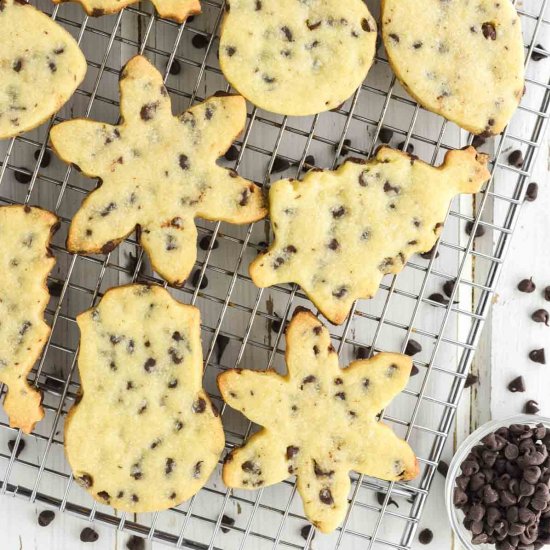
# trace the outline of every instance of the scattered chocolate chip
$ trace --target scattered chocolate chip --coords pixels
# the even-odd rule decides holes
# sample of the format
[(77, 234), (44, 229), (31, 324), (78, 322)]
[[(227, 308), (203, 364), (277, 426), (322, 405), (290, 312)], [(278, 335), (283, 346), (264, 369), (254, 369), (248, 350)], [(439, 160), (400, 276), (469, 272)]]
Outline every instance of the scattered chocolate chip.
[(450, 298), (454, 289), (456, 282), (455, 280), (447, 280), (443, 285), (443, 291), (446, 296)]
[(235, 145), (231, 145), (230, 147), (225, 154), (224, 157), (227, 161), (235, 161), (238, 159), (239, 155), (239, 150)]
[(170, 66), (169, 71), (170, 76), (171, 75), (179, 75), (181, 72), (181, 66), (180, 62), (176, 59), (175, 58)]
[(543, 323), (547, 326), (549, 326), (548, 324), (549, 318), (549, 314), (547, 310), (543, 309), (538, 309), (531, 316), (532, 320), (538, 323)]
[(316, 161), (314, 156), (312, 155), (307, 155), (304, 160), (303, 169), (304, 170), (308, 170), (315, 167)]
[(438, 258), (439, 256), (439, 252), (438, 250), (436, 254), (436, 245), (434, 245), (434, 247), (430, 250), (426, 252), (418, 254), (424, 259), (429, 260), (433, 258)]
[(418, 539), (420, 543), (426, 545), (431, 543), (433, 539), (434, 536), (432, 531), (431, 530), (426, 528), (422, 530), (419, 534)]
[(44, 527), (48, 526), (54, 519), (55, 515), (54, 511), (50, 510), (43, 510), (38, 516), (38, 522), (39, 526)]
[(548, 301), (550, 301), (550, 286), (546, 286), (548, 287), (545, 287), (543, 295), (545, 300)]
[(221, 523), (221, 530), (223, 533), (227, 533), (230, 531), (230, 527), (233, 527), (235, 523), (235, 519), (225, 514), (222, 516)]
[[(351, 139), (347, 138), (343, 141), (341, 152), (341, 155), (346, 155), (350, 152), (350, 148), (352, 144), (352, 143)], [(338, 146), (338, 142), (335, 146), (335, 150), (336, 150)]]
[[(205, 236), (201, 238), (199, 242), (199, 246), (202, 250), (206, 251), (209, 249), (212, 238), (211, 236)], [(213, 244), (212, 247), (213, 251), (219, 247), (219, 243), (217, 239), (215, 239)]]
[(385, 127), (382, 127), (379, 133), (379, 138), (380, 142), (385, 144), (389, 144), (393, 136), (394, 131), (390, 129)]
[(97, 541), (99, 537), (99, 534), (94, 530), (92, 528), (86, 527), (81, 531), (80, 536), (80, 540), (81, 542), (92, 543)]
[(475, 135), (472, 140), (472, 145), (473, 147), (478, 148), (482, 146), (486, 143), (486, 137), (485, 137), (481, 135)]
[[(43, 154), (42, 159), (40, 163), (40, 168), (45, 168), (49, 166), (51, 162), (52, 157), (50, 152), (46, 150), (45, 150)], [(40, 149), (38, 149), (34, 152), (34, 157), (37, 161), (40, 155)]]
[(413, 339), (409, 339), (406, 346), (404, 353), (409, 356), (413, 356), (422, 351), (422, 347), (420, 343)]
[(364, 347), (357, 347), (355, 354), (357, 359), (368, 359), (371, 355), (372, 349), (369, 345)]
[(192, 39), (192, 44), (195, 48), (200, 49), (204, 49), (208, 46), (209, 42), (209, 38), (206, 36), (199, 34), (195, 34)]
[[(485, 228), (480, 224), (478, 224), (476, 228), (475, 235), (476, 238), (485, 235)], [(465, 228), (467, 234), (471, 236), (474, 224), (474, 222), (473, 221), (468, 221)]]
[[(406, 153), (411, 154), (414, 152), (414, 145), (411, 143), (409, 143), (406, 148)], [(405, 151), (405, 141), (398, 143), (398, 149)]]
[[(21, 453), (24, 449), (26, 445), (25, 441), (22, 439), (20, 439), (16, 449), (15, 452), (15, 458), (19, 458), (19, 457)], [(13, 453), (15, 446), (15, 439), (8, 441), (8, 447), (10, 454)]]
[(14, 172), (14, 177), (17, 182), (23, 184), (29, 184), (32, 178), (32, 174), (23, 172), (19, 170), (16, 169)]
[(517, 168), (521, 168), (523, 166), (524, 160), (523, 156), (522, 151), (518, 149), (511, 152), (508, 157), (508, 163), (513, 166)]
[(434, 302), (436, 302), (443, 305), (447, 305), (449, 302), (442, 294), (438, 293), (433, 293), (428, 296), (428, 299)]
[(522, 280), (518, 283), (517, 288), (522, 292), (528, 293), (532, 293), (536, 288), (536, 286), (531, 277), (531, 278)]
[(479, 378), (476, 374), (468, 373), (465, 383), (464, 388), (469, 388), (475, 385), (479, 382)]
[(524, 413), (529, 414), (537, 414), (540, 410), (538, 403), (534, 400), (530, 400), (528, 401), (527, 401), (524, 407)]
[(520, 392), (525, 392), (525, 381), (523, 377), (519, 376), (514, 379), (508, 384), (508, 390), (513, 393)]
[(145, 539), (142, 538), (135, 535), (131, 535), (126, 543), (126, 546), (127, 550), (145, 550)]
[(290, 168), (292, 164), (288, 160), (278, 155), (274, 159), (272, 168), (270, 173), (276, 173), (284, 171)]
[[(200, 278), (201, 274), (201, 270), (199, 269), (194, 272), (191, 282), (192, 287), (197, 288)], [(208, 280), (206, 276), (205, 274), (200, 282), (200, 290), (207, 288), (208, 284)]]
[(313, 534), (311, 534), (311, 539), (309, 540), (313, 540), (315, 537), (315, 529), (312, 525), (306, 524), (300, 529), (300, 533), (301, 537), (305, 540), (308, 540), (310, 536), (310, 533), (313, 532)]
[(447, 476), (449, 468), (449, 464), (446, 461), (442, 460), (438, 463), (437, 470), (438, 472), (445, 477)]
[(530, 182), (527, 187), (525, 196), (525, 200), (529, 202), (532, 202), (536, 200), (538, 196), (538, 191), (539, 187), (537, 183), (535, 182)]
[(222, 334), (218, 334), (215, 345), (217, 363), (220, 364), (225, 350), (230, 341), (230, 338)]
[[(376, 494), (376, 498), (379, 505), (382, 506), (386, 498), (387, 493), (381, 492), (377, 492)], [(399, 508), (399, 504), (390, 496), (389, 500), (388, 501), (387, 506), (393, 505), (397, 508)]]
[(534, 362), (542, 364), (546, 364), (545, 355), (545, 351), (544, 347), (539, 349), (535, 349), (529, 352), (529, 358)]
[(549, 53), (545, 50), (541, 44), (536, 44), (536, 49), (541, 50), (540, 52), (533, 50), (531, 53), (531, 59), (536, 62), (537, 62), (548, 57)]

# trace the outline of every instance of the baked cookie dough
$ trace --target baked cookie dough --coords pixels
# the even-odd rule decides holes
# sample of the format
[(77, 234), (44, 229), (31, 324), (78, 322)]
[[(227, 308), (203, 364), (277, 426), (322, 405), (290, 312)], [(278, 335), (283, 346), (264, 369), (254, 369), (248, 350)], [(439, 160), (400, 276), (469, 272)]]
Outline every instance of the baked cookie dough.
[(443, 1), (439, 0), (382, 0), (382, 35), (390, 63), (396, 75), (407, 90), (422, 106), (454, 122), (471, 133), (489, 135), (501, 133), (514, 113), (524, 93), (524, 50), (520, 20), (510, 0)]
[(231, 85), (250, 101), (259, 107), (272, 112), (288, 115), (309, 115), (333, 109), (348, 99), (362, 83), (373, 61), (377, 32), (376, 24), (363, 0), (310, 0), (306, 1), (286, 0), (229, 0), (222, 25), (219, 55), (221, 69)]
[[(190, 16), (202, 13), (199, 0), (151, 0), (156, 10), (160, 17), (173, 20), (182, 23)], [(74, 1), (80, 4), (89, 16), (97, 17), (108, 14), (118, 13), (124, 8), (139, 1), (140, 0), (52, 0), (57, 4), (68, 1)]]
[(71, 251), (85, 254), (110, 252), (139, 225), (141, 229), (140, 242), (149, 255), (154, 269), (169, 282), (176, 285), (183, 284), (195, 261), (197, 233), (194, 217), (243, 224), (262, 219), (266, 213), (262, 191), (252, 183), (238, 176), (236, 172), (217, 165), (216, 160), (227, 150), (246, 122), (246, 101), (240, 96), (223, 95), (211, 97), (178, 116), (172, 116), (171, 103), (160, 73), (142, 56), (136, 56), (128, 62), (121, 75), (121, 114), (124, 122), (117, 126), (81, 119), (65, 122), (52, 128), (50, 137), (54, 149), (64, 161), (77, 165), (87, 176), (99, 178), (102, 185), (87, 198), (72, 220), (66, 247)]
[(368, 360), (355, 361), (343, 370), (339, 367), (337, 354), (331, 344), (329, 332), (310, 311), (300, 310), (293, 318), (287, 330), (286, 360), (289, 374), (282, 376), (273, 371), (261, 372), (232, 369), (218, 376), (218, 385), (227, 403), (264, 428), (250, 438), (244, 447), (236, 449), (227, 457), (223, 470), (223, 480), (230, 488), (253, 489), (277, 483), (292, 475), (297, 476), (297, 489), (303, 501), (306, 516), (322, 532), (330, 532), (340, 524), (347, 510), (351, 470), (390, 481), (410, 480), (418, 474), (418, 465), (414, 453), (407, 443), (397, 437), (389, 427), (377, 421), (376, 415), (406, 386), (412, 366), (411, 358), (401, 354), (381, 353)]
[(0, 259), (2, 277), (0, 281), (0, 383), (8, 385), (8, 392), (4, 402), (4, 407), (12, 427), (19, 428), (26, 433), (32, 432), (35, 424), (43, 418), (42, 397), (39, 391), (28, 383), (27, 376), (42, 351), (50, 333), (50, 328), (44, 320), (44, 311), (50, 299), (45, 280), (56, 262), (49, 248), (50, 239), (57, 226), (58, 220), (55, 215), (47, 211), (26, 206), (2, 206), (0, 210), (0, 248), (2, 252)]
[(200, 315), (198, 309), (175, 301), (166, 290), (157, 286), (129, 285), (108, 290), (97, 306), (79, 315), (77, 320), (81, 333), (81, 345), (78, 358), (82, 395), (81, 401), (70, 410), (65, 426), (65, 451), (77, 482), (100, 502), (128, 512), (147, 512), (163, 510), (175, 506), (194, 495), (206, 482), (217, 463), (224, 446), (224, 436), (221, 422), (202, 385), (202, 351), (200, 337)]
[(302, 181), (287, 179), (276, 182), (270, 189), (269, 198), (270, 217), (275, 239), (266, 253), (258, 256), (250, 265), (250, 274), (254, 283), (261, 288), (290, 281), (299, 284), (327, 319), (336, 324), (342, 323), (348, 315), (354, 301), (358, 298), (370, 298), (375, 294), (384, 275), (401, 271), (412, 253), (430, 251), (440, 234), (450, 201), (458, 193), (477, 193), (490, 175), (486, 168), (487, 156), (477, 153), (473, 147), (446, 153), (444, 164), (437, 168), (420, 161), (416, 157), (383, 146), (372, 160), (349, 159), (335, 171), (311, 170)]
[(37, 127), (59, 110), (70, 98), (84, 78), (86, 71), (86, 61), (76, 42), (69, 33), (49, 17), (32, 6), (16, 0), (0, 0), (0, 139), (12, 137)]

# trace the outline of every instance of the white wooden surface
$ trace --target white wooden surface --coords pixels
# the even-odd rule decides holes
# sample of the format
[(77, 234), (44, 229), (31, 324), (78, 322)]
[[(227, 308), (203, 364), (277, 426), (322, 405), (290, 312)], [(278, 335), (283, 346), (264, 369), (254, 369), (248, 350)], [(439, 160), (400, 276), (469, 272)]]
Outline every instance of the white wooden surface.
[[(480, 376), (480, 384), (465, 392), (459, 408), (454, 434), (448, 440), (443, 458), (449, 461), (456, 446), (470, 430), (491, 417), (498, 418), (520, 412), (525, 401), (530, 398), (539, 401), (543, 413), (550, 414), (550, 400), (548, 393), (550, 378), (548, 367), (533, 364), (526, 358), (529, 350), (550, 343), (550, 328), (534, 324), (529, 318), (531, 311), (545, 305), (540, 293), (545, 286), (550, 284), (550, 221), (548, 214), (550, 207), (550, 194), (544, 187), (550, 171), (549, 142), (548, 137), (541, 150), (532, 179), (540, 184), (540, 195), (538, 201), (524, 206), (503, 273), (491, 316), (486, 326), (473, 369)], [(46, 528), (38, 527), (36, 519), (43, 506), (36, 506), (18, 498), (0, 497), (0, 550), (55, 550), (95, 548), (103, 550), (120, 550), (129, 536), (102, 525), (94, 525), (101, 538), (93, 545), (78, 542), (79, 533), (88, 523), (57, 512), (54, 522)], [(436, 535), (430, 547), (440, 550), (449, 550), (457, 546), (451, 535), (444, 512), (442, 475), (436, 475), (419, 530), (428, 526)], [(506, 390), (507, 383), (518, 374), (524, 374), (527, 384), (527, 393), (514, 395)], [(531, 295), (520, 294), (515, 288), (518, 280), (532, 275), (538, 285), (537, 292)], [(147, 44), (161, 48), (168, 46), (173, 38), (153, 33)], [(415, 132), (433, 135), (435, 126), (430, 118), (417, 122)], [(436, 325), (438, 309), (424, 308), (422, 326)], [(94, 51), (93, 45), (88, 44), (87, 54), (100, 63), (102, 51)], [(255, 143), (264, 147), (272, 146), (275, 134), (262, 137), (262, 143)], [(40, 192), (32, 202), (52, 201), (47, 191)], [(127, 58), (119, 43), (115, 43), (112, 55)], [(461, 145), (461, 138), (455, 130), (449, 130), (457, 135), (446, 136), (447, 142), (455, 140), (457, 146)], [(124, 36), (133, 36), (134, 30), (123, 20)], [(215, 323), (218, 310), (202, 313), (211, 317), (208, 323)], [(294, 145), (293, 141), (285, 140), (282, 145), (290, 154)], [(231, 269), (234, 265), (234, 257), (230, 252), (224, 260)], [(468, 213), (472, 201), (466, 201), (461, 205), (461, 212)], [(157, 543), (147, 543), (147, 549), (161, 550), (163, 546)], [(389, 112), (386, 120), (398, 119), (401, 112)], [(352, 126), (349, 133), (359, 147), (368, 145), (359, 143)], [(358, 542), (356, 546), (341, 546), (345, 550), (355, 550), (365, 545)], [(112, 121), (117, 116), (114, 110), (102, 117)], [(78, 98), (77, 104), (83, 111), (85, 104), (84, 98)], [(105, 22), (105, 31), (109, 33), (113, 23)], [(342, 130), (336, 124), (329, 129), (334, 133)], [(135, 39), (143, 36), (143, 28), (136, 31)], [(180, 81), (185, 90), (189, 90), (191, 83)], [(488, 235), (479, 240), (479, 246), (483, 247), (483, 239), (492, 238)], [(93, 111), (92, 116), (101, 117), (102, 113)], [(179, 101), (176, 108), (181, 108), (185, 104)], [(14, 164), (24, 161), (15, 157)], [(454, 332), (459, 332), (461, 327), (453, 327)], [(78, 307), (83, 308), (89, 304), (81, 303)], [(116, 80), (106, 85), (112, 88)], [(217, 78), (208, 73), (206, 78)], [(26, 452), (35, 452), (31, 446)], [(416, 542), (415, 549), (423, 546)], [(56, 467), (67, 468), (60, 463)], [(539, 41), (544, 42), (546, 37), (541, 37)], [(412, 275), (411, 286), (415, 282)]]

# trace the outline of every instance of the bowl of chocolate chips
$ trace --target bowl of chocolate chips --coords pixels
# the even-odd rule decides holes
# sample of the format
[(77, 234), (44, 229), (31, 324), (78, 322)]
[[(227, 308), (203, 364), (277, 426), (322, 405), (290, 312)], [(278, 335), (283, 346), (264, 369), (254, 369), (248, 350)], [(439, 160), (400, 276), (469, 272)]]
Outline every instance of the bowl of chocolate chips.
[(452, 460), (446, 480), (445, 495), (447, 510), (453, 529), (465, 549), (528, 550), (539, 550), (550, 544), (550, 419), (532, 415), (520, 415), (506, 419), (487, 423), (471, 434), (460, 447)]

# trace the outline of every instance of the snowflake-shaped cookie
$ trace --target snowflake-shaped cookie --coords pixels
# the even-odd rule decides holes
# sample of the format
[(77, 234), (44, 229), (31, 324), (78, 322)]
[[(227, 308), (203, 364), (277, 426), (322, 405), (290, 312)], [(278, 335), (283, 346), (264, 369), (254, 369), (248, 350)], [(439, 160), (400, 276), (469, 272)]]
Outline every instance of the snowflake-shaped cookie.
[(250, 438), (244, 447), (236, 449), (227, 457), (223, 471), (224, 483), (233, 488), (253, 489), (277, 483), (292, 475), (297, 475), (297, 487), (303, 501), (306, 515), (322, 532), (330, 532), (338, 526), (346, 513), (350, 482), (350, 470), (387, 480), (409, 480), (417, 476), (418, 466), (414, 453), (407, 443), (397, 437), (389, 427), (377, 421), (376, 416), (406, 385), (412, 365), (411, 358), (400, 354), (381, 353), (368, 360), (355, 361), (343, 370), (339, 367), (337, 354), (331, 344), (329, 332), (310, 311), (300, 310), (293, 318), (287, 330), (286, 360), (289, 374), (282, 376), (272, 371), (265, 372), (230, 370), (217, 377), (220, 390), (227, 403), (264, 428)]
[(258, 220), (265, 216), (264, 200), (260, 189), (234, 172), (216, 165), (216, 161), (229, 147), (246, 122), (246, 106), (243, 97), (227, 95), (214, 96), (178, 116), (172, 116), (170, 101), (160, 73), (142, 56), (135, 56), (126, 66), (121, 75), (121, 124), (116, 126), (88, 120), (72, 120), (55, 126), (51, 132), (51, 143), (61, 158), (78, 166), (86, 175), (99, 178), (103, 184), (86, 199), (72, 221), (67, 242), (68, 249), (74, 253), (109, 253), (139, 225), (141, 229), (140, 242), (149, 255), (156, 271), (172, 284), (183, 284), (195, 261), (197, 232), (194, 221), (195, 217), (241, 224)]

